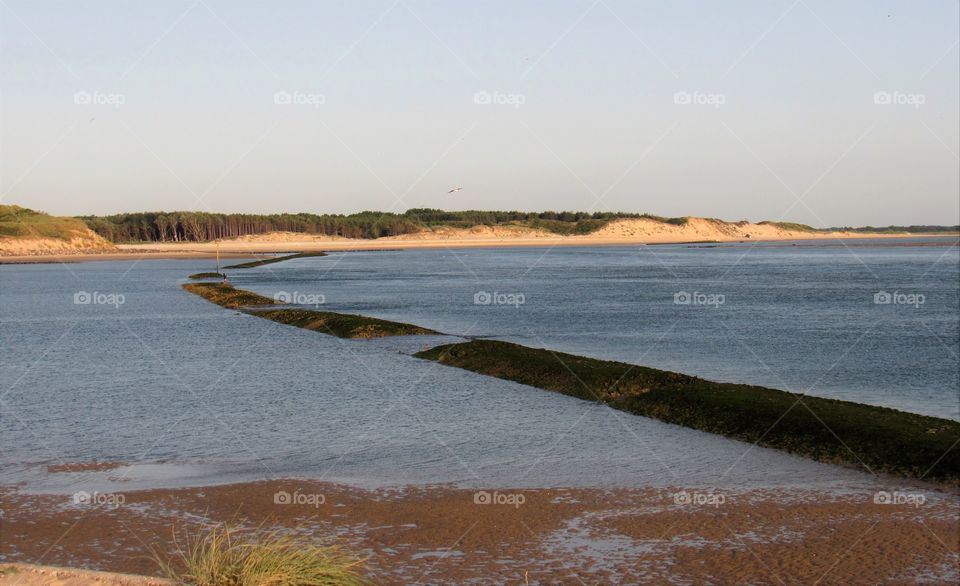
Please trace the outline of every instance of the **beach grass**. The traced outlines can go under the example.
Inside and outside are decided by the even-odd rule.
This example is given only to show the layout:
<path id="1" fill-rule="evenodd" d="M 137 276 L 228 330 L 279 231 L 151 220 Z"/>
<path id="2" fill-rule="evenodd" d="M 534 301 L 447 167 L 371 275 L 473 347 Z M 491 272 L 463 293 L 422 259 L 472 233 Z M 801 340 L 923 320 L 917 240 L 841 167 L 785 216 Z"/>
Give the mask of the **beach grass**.
<path id="1" fill-rule="evenodd" d="M 319 251 L 312 252 L 303 252 L 281 256 L 266 258 L 228 266 L 223 269 L 240 269 L 253 268 L 265 265 L 281 262 L 298 258 L 317 257 L 327 256 L 325 252 Z"/>
<path id="2" fill-rule="evenodd" d="M 88 233 L 87 226 L 82 220 L 75 218 L 51 216 L 45 213 L 14 205 L 0 205 L 0 237 L 20 239 L 49 238 L 68 241 L 75 237 L 84 235 Z"/>
<path id="3" fill-rule="evenodd" d="M 820 461 L 861 467 L 875 473 L 889 473 L 912 478 L 954 482 L 960 479 L 960 422 L 874 406 L 810 396 L 757 386 L 714 382 L 687 375 L 618 362 L 601 360 L 492 340 L 475 340 L 470 342 L 440 346 L 418 353 L 417 357 L 591 401 L 597 401 L 627 412 L 808 457 Z"/>
<path id="4" fill-rule="evenodd" d="M 361 576 L 362 561 L 350 555 L 338 546 L 320 546 L 278 530 L 260 530 L 246 531 L 233 526 L 215 525 L 190 538 L 184 547 L 179 546 L 173 563 L 157 559 L 163 573 L 178 584 L 197 586 L 355 586 L 369 583 Z"/>
<path id="5" fill-rule="evenodd" d="M 207 279 L 216 278 L 220 279 L 225 278 L 224 274 L 216 272 L 199 272 L 201 273 L 196 273 L 189 276 L 190 279 Z"/>

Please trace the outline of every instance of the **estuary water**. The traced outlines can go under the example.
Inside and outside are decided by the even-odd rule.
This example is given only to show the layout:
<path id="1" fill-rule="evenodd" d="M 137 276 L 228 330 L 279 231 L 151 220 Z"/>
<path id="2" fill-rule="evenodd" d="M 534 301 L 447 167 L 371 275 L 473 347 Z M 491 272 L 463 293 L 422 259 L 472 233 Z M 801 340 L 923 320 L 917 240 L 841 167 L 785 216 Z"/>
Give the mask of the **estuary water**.
<path id="1" fill-rule="evenodd" d="M 345 341 L 226 310 L 180 290 L 188 274 L 213 268 L 210 261 L 158 260 L 0 266 L 1 482 L 40 491 L 70 491 L 122 484 L 125 488 L 192 485 L 286 477 L 311 477 L 366 486 L 451 483 L 473 486 L 592 486 L 859 487 L 876 482 L 865 474 L 618 412 L 591 403 L 418 360 L 410 355 L 424 346 L 470 337 L 487 337 L 735 382 L 751 383 L 955 419 L 960 418 L 958 367 L 960 268 L 955 238 L 810 243 L 346 252 L 227 272 L 234 285 L 307 306 L 415 323 L 453 336 Z M 98 472 L 48 472 L 48 466 L 93 461 L 117 463 L 116 469 Z"/>

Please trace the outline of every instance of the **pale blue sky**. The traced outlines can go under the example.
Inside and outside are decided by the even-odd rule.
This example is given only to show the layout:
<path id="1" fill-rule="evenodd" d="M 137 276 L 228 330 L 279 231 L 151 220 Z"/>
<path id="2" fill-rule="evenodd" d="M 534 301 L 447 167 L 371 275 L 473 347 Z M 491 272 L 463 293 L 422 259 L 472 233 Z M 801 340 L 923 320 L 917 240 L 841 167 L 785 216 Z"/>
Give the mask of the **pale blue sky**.
<path id="1" fill-rule="evenodd" d="M 960 222 L 960 58 L 958 54 L 960 11 L 957 0 L 830 2 L 811 0 L 632 2 L 612 0 L 469 2 L 405 0 L 316 2 L 187 0 L 164 2 L 0 0 L 0 190 L 3 200 L 59 214 L 185 209 L 256 212 L 351 212 L 366 209 L 401 211 L 409 208 L 614 210 L 755 220 L 782 219 L 822 225 Z M 317 104 L 275 104 L 275 93 L 285 91 Z M 889 92 L 891 104 L 875 103 L 875 92 Z"/>

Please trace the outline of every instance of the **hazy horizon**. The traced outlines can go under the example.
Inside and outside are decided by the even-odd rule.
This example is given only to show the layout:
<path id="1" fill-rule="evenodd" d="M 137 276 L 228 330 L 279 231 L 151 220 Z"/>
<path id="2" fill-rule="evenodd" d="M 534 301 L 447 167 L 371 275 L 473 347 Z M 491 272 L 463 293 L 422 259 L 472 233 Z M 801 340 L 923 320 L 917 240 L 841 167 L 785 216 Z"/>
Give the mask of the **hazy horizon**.
<path id="1" fill-rule="evenodd" d="M 604 0 L 467 4 L 402 0 L 269 4 L 204 0 L 147 4 L 2 1 L 0 18 L 0 202 L 71 216 L 166 210 L 236 213 L 350 213 L 427 207 L 451 210 L 610 211 L 806 223 L 816 227 L 960 224 L 960 4 L 954 1 L 833 4 L 815 1 L 642 4 Z"/>

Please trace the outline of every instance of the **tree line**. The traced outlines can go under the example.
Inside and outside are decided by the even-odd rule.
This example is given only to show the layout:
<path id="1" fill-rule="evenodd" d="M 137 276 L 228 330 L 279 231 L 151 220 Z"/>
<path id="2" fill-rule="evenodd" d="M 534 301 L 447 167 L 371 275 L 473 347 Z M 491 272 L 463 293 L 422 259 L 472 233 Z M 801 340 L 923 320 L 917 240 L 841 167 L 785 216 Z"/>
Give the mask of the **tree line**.
<path id="1" fill-rule="evenodd" d="M 82 217 L 88 227 L 111 242 L 201 242 L 280 231 L 368 239 L 414 233 L 428 227 L 441 225 L 466 228 L 478 225 L 495 225 L 509 223 L 519 223 L 560 233 L 575 233 L 591 231 L 613 219 L 631 217 L 654 217 L 649 215 L 601 212 L 593 213 L 585 212 L 447 211 L 426 208 L 410 209 L 402 214 L 368 211 L 348 215 L 296 213 L 270 214 L 234 214 L 195 212 L 148 212 Z"/>

